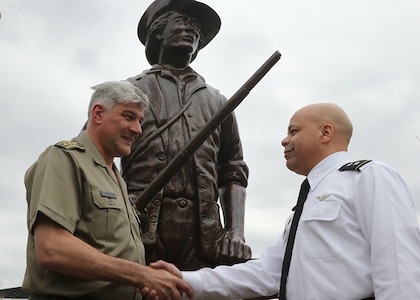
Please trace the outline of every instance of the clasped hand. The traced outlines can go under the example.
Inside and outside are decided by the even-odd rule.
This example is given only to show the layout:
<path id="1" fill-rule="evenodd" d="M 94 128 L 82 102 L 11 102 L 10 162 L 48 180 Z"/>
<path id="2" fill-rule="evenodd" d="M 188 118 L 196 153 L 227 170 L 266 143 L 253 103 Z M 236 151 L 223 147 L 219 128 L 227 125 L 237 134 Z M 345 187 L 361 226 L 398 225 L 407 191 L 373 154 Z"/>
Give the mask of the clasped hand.
<path id="1" fill-rule="evenodd" d="M 182 273 L 172 264 L 160 260 L 154 263 L 151 263 L 147 282 L 144 287 L 137 289 L 143 295 L 144 299 L 151 300 L 181 300 L 184 292 L 188 296 L 189 300 L 193 298 L 193 291 L 190 285 L 186 282 L 182 280 Z"/>

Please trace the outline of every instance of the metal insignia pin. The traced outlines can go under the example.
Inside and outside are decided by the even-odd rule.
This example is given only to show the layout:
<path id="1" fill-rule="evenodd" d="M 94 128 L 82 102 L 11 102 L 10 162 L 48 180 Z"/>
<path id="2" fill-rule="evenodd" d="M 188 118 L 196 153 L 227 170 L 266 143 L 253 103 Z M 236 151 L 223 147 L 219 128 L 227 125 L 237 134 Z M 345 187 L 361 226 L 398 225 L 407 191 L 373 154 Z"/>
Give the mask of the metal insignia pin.
<path id="1" fill-rule="evenodd" d="M 318 201 L 324 201 L 332 195 L 330 194 L 324 194 L 326 195 L 318 196 L 316 197 Z"/>

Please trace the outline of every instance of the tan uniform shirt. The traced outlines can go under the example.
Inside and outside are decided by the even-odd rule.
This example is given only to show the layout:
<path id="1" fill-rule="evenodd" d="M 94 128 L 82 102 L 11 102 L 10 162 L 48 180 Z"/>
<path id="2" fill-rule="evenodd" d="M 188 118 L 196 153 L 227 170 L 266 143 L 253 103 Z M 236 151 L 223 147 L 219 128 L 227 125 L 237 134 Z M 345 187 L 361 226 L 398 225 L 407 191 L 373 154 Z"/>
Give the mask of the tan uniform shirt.
<path id="1" fill-rule="evenodd" d="M 141 295 L 137 295 L 134 287 L 120 285 L 108 282 L 79 279 L 41 268 L 37 261 L 34 246 L 33 226 L 39 212 L 41 212 L 79 238 L 105 254 L 144 264 L 144 249 L 141 239 L 138 219 L 128 197 L 126 185 L 115 166 L 118 182 L 114 181 L 106 168 L 105 162 L 95 146 L 83 132 L 78 138 L 78 142 L 58 143 L 54 146 L 50 146 L 28 170 L 25 176 L 25 183 L 27 191 L 28 213 L 28 221 L 27 268 L 23 284 L 23 288 L 31 293 L 38 294 L 70 296 L 90 295 L 94 299 L 141 299 Z"/>

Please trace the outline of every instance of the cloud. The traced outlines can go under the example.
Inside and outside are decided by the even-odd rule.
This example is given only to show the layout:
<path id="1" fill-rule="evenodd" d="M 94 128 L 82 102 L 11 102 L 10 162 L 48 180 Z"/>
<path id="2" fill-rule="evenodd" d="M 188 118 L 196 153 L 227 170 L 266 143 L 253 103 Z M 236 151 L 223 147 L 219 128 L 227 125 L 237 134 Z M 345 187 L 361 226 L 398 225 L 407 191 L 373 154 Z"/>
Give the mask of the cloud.
<path id="1" fill-rule="evenodd" d="M 192 67 L 229 98 L 276 49 L 282 53 L 282 59 L 263 79 L 236 110 L 246 160 L 250 167 L 250 180 L 247 195 L 246 236 L 257 257 L 265 246 L 274 242 L 282 231 L 285 220 L 295 201 L 301 178 L 286 169 L 282 153 L 281 139 L 285 136 L 289 118 L 298 107 L 315 102 L 335 102 L 346 110 L 354 123 L 355 131 L 350 151 L 354 159 L 376 159 L 389 163 L 401 172 L 414 196 L 418 212 L 420 208 L 420 190 L 417 173 L 420 166 L 419 122 L 420 118 L 420 61 L 417 56 L 420 51 L 418 11 L 420 4 L 417 0 L 403 0 L 396 5 L 391 1 L 344 1 L 324 0 L 314 2 L 266 0 L 257 2 L 232 0 L 207 2 L 221 15 L 222 29 L 211 43 L 200 52 Z M 123 79 L 139 73 L 149 66 L 144 56 L 144 48 L 137 39 L 136 30 L 139 18 L 151 1 L 122 0 L 111 4 L 97 0 L 68 2 L 49 0 L 28 1 L 16 0 L 1 3 L 0 36 L 0 87 L 2 103 L 0 163 L 3 167 L 0 183 L 1 199 L 0 288 L 21 285 L 25 265 L 26 209 L 23 175 L 29 166 L 48 145 L 76 135 L 86 119 L 87 104 L 91 94 L 90 86 L 108 80 Z"/>

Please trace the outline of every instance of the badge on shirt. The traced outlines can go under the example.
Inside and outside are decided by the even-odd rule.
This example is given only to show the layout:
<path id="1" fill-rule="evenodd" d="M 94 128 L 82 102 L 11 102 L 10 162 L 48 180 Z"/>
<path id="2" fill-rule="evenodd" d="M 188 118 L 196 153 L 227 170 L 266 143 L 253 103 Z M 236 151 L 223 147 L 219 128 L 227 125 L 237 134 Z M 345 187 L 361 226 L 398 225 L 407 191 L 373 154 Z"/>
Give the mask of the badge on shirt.
<path id="1" fill-rule="evenodd" d="M 103 197 L 111 199 L 115 199 L 117 198 L 116 194 L 112 193 L 113 192 L 100 191 L 100 195 Z"/>
<path id="2" fill-rule="evenodd" d="M 332 195 L 330 194 L 323 194 L 325 195 L 317 196 L 316 197 L 318 201 L 324 201 L 330 197 Z"/>

